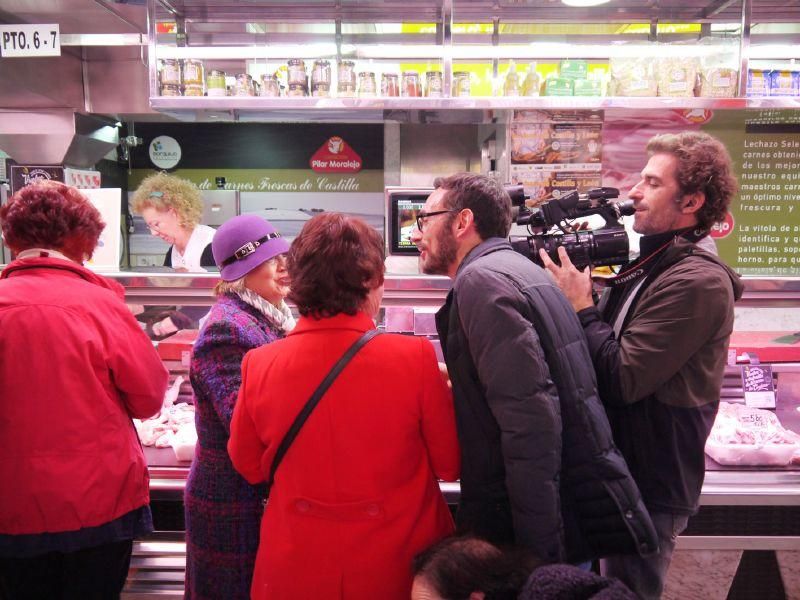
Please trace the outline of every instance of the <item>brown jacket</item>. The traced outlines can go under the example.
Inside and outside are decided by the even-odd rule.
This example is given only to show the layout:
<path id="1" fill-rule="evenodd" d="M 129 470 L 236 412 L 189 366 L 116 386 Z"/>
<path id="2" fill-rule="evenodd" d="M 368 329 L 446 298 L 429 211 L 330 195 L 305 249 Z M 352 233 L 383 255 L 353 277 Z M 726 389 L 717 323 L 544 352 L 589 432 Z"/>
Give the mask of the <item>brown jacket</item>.
<path id="1" fill-rule="evenodd" d="M 579 312 L 596 370 L 601 398 L 607 408 L 616 443 L 623 453 L 650 511 L 690 514 L 696 511 L 704 474 L 704 445 L 716 415 L 729 339 L 733 326 L 733 304 L 741 295 L 743 287 L 738 276 L 717 257 L 678 236 L 649 276 L 637 298 L 629 309 L 618 340 L 607 322 L 611 317 L 593 308 Z"/>

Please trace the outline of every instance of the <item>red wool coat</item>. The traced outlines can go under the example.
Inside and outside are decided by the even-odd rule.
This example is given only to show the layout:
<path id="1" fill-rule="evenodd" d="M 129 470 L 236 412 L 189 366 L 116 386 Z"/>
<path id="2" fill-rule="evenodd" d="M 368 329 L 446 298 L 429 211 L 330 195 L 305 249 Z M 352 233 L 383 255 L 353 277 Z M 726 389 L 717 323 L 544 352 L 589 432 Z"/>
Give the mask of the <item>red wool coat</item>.
<path id="1" fill-rule="evenodd" d="M 63 532 L 102 525 L 149 503 L 149 483 L 146 462 L 130 417 L 150 417 L 161 408 L 168 374 L 151 344 L 124 303 L 121 285 L 65 260 L 38 257 L 15 260 L 0 275 L 0 507 L 0 534 L 30 534 Z"/>
<path id="2" fill-rule="evenodd" d="M 451 394 L 441 379 L 432 345 L 425 339 L 388 334 L 373 339 L 357 354 L 325 394 L 301 430 L 278 469 L 262 522 L 251 597 L 275 600 L 375 599 L 408 600 L 411 586 L 410 561 L 415 554 L 453 531 L 453 523 L 435 479 L 455 480 L 459 472 L 459 454 Z M 240 393 L 234 412 L 228 449 L 235 467 L 251 483 L 264 481 L 283 435 L 326 373 L 353 342 L 374 325 L 366 313 L 315 320 L 303 317 L 288 337 L 247 353 L 243 363 Z"/>

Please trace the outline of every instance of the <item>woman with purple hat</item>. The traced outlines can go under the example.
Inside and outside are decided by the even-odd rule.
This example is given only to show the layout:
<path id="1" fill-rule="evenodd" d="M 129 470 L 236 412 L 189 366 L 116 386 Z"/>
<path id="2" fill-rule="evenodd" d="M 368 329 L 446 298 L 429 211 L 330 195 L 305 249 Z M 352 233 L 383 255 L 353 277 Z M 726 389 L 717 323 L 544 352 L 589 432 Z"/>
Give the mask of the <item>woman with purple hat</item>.
<path id="1" fill-rule="evenodd" d="M 294 327 L 294 319 L 284 300 L 289 291 L 289 280 L 286 268 L 286 254 L 290 245 L 267 220 L 254 215 L 240 215 L 226 222 L 217 230 L 212 242 L 213 258 L 220 269 L 221 280 L 215 290 L 217 298 L 194 346 L 190 372 L 190 377 L 195 396 L 198 443 L 186 488 L 185 505 L 187 557 L 186 572 L 186 598 L 207 598 L 248 599 L 259 537 L 259 527 L 266 491 L 263 486 L 251 486 L 233 469 L 226 447 L 229 436 L 231 418 L 241 382 L 241 363 L 246 352 L 281 338 Z"/>

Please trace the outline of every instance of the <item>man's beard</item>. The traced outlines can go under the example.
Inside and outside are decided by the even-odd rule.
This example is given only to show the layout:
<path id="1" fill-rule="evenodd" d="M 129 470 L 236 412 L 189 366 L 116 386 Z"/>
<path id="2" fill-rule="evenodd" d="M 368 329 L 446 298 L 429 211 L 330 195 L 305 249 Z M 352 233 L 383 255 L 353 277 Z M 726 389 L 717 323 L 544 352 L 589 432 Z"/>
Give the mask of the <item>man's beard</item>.
<path id="1" fill-rule="evenodd" d="M 424 262 L 420 262 L 423 273 L 433 275 L 447 275 L 450 269 L 451 265 L 455 262 L 457 254 L 457 247 L 455 238 L 451 231 L 447 228 L 443 228 L 442 233 L 436 241 L 438 247 L 435 254 L 429 251 Z"/>

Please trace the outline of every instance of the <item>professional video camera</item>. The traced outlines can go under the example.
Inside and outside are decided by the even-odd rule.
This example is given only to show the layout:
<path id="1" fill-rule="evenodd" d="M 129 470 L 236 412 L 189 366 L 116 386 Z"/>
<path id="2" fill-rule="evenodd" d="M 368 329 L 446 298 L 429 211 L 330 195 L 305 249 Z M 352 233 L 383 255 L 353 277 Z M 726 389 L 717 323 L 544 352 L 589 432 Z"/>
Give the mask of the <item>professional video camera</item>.
<path id="1" fill-rule="evenodd" d="M 620 265 L 628 262 L 629 244 L 627 234 L 619 219 L 623 216 L 634 214 L 633 201 L 612 202 L 608 200 L 619 196 L 619 189 L 605 187 L 593 189 L 582 195 L 574 190 L 558 198 L 543 203 L 536 209 L 530 209 L 525 204 L 526 199 L 522 185 L 505 185 L 505 189 L 511 196 L 515 220 L 518 225 L 527 225 L 530 236 L 511 236 L 509 241 L 515 250 L 540 265 L 539 249 L 543 247 L 554 262 L 559 263 L 557 248 L 563 245 L 575 267 L 581 270 L 586 266 Z M 606 223 L 603 227 L 592 231 L 574 231 L 571 220 L 585 218 L 593 215 L 600 215 Z M 556 228 L 561 232 L 550 231 Z"/>

